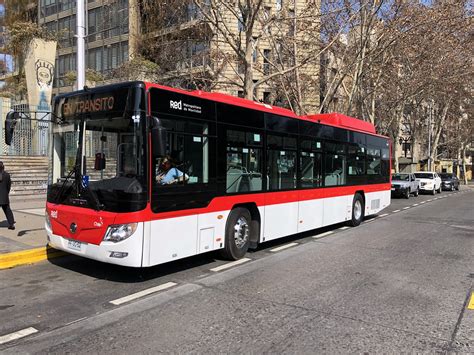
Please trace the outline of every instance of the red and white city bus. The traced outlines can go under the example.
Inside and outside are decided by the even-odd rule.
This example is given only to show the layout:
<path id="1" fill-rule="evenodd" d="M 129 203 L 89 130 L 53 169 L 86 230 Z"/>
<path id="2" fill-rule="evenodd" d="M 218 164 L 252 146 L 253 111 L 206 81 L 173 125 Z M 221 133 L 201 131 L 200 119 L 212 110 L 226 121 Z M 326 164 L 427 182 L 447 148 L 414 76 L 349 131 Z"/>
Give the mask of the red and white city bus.
<path id="1" fill-rule="evenodd" d="M 372 124 L 338 114 L 328 114 L 300 117 L 288 110 L 225 95 L 198 91 L 188 92 L 143 82 L 129 82 L 80 91 L 57 96 L 54 102 L 55 123 L 53 129 L 47 203 L 46 229 L 49 243 L 52 247 L 92 259 L 132 267 L 146 267 L 219 249 L 228 259 L 237 259 L 262 242 L 346 221 L 356 227 L 368 215 L 375 214 L 390 204 L 390 147 L 388 138 L 376 134 Z"/>

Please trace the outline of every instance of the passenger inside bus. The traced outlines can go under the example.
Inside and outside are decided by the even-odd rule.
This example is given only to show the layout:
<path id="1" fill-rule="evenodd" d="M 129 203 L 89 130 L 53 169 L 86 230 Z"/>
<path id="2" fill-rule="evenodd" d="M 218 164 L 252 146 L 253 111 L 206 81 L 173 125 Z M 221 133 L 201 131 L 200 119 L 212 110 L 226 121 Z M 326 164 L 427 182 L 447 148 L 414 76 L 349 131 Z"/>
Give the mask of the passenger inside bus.
<path id="1" fill-rule="evenodd" d="M 188 180 L 188 175 L 179 170 L 175 165 L 171 157 L 168 156 L 163 157 L 159 166 L 159 171 L 158 169 L 156 180 L 159 184 L 164 185 L 174 184 Z"/>

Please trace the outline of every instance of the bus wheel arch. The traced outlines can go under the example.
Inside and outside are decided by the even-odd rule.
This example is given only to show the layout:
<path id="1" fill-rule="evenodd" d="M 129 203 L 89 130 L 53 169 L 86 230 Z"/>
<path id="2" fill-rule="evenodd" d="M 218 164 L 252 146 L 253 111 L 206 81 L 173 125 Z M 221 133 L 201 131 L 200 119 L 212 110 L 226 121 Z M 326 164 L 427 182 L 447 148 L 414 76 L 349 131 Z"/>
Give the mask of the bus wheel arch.
<path id="1" fill-rule="evenodd" d="M 232 210 L 239 207 L 247 209 L 251 215 L 251 225 L 250 242 L 249 249 L 256 249 L 260 239 L 260 235 L 261 217 L 260 212 L 257 206 L 254 202 L 247 202 L 249 203 L 244 203 L 233 205 Z"/>
<path id="2" fill-rule="evenodd" d="M 355 192 L 353 199 L 351 213 L 351 219 L 349 220 L 349 224 L 354 227 L 359 226 L 362 221 L 364 218 L 366 201 L 364 192 L 359 190 Z"/>
<path id="3" fill-rule="evenodd" d="M 249 248 L 255 248 L 258 242 L 260 231 L 260 216 L 258 209 L 254 203 L 246 203 L 233 206 L 233 207 L 228 216 L 225 229 L 225 240 L 224 247 L 221 251 L 221 255 L 226 259 L 237 260 L 243 257 Z"/>

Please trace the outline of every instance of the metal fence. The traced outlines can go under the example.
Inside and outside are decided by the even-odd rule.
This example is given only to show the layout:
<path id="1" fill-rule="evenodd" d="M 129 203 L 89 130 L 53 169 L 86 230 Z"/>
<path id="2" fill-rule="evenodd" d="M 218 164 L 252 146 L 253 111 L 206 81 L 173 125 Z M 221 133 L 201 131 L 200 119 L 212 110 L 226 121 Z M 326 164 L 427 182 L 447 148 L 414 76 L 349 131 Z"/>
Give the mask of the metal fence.
<path id="1" fill-rule="evenodd" d="M 4 99 L 0 101 L 1 134 L 0 155 L 31 156 L 46 156 L 48 153 L 48 147 L 50 136 L 50 114 L 42 110 L 31 109 L 27 104 L 16 104 Z M 20 118 L 16 124 L 11 145 L 9 146 L 5 144 L 5 117 L 10 110 L 14 110 L 22 113 Z"/>

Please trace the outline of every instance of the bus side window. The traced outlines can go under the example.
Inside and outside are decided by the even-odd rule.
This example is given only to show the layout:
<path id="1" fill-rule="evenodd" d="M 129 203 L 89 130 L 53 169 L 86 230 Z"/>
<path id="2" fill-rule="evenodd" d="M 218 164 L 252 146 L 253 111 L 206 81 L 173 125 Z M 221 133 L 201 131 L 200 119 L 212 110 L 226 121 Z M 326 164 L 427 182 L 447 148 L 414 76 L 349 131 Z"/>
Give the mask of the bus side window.
<path id="1" fill-rule="evenodd" d="M 297 184 L 296 168 L 297 168 L 296 159 L 297 155 L 296 148 L 296 138 L 271 135 L 267 135 L 267 167 L 269 190 L 280 190 L 295 189 Z"/>
<path id="2" fill-rule="evenodd" d="M 343 144 L 326 142 L 325 145 L 326 149 L 325 160 L 325 173 L 324 186 L 337 186 L 346 184 L 346 164 L 345 147 Z"/>
<path id="3" fill-rule="evenodd" d="M 370 175 L 380 175 L 381 173 L 381 154 L 380 149 L 372 148 L 369 147 L 367 150 L 367 174 Z"/>
<path id="4" fill-rule="evenodd" d="M 263 186 L 262 183 L 262 136 L 260 133 L 239 131 L 235 130 L 227 130 L 227 156 L 226 179 L 226 193 L 232 193 L 256 191 L 261 191 Z"/>

